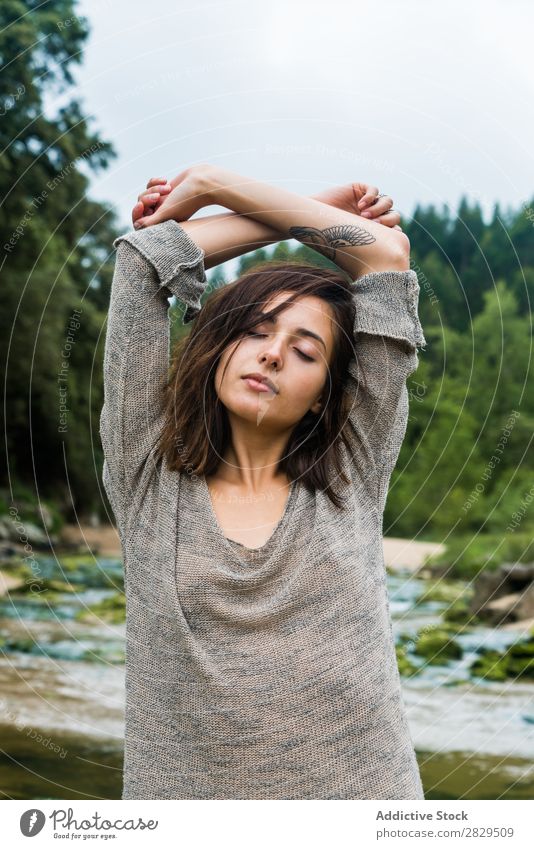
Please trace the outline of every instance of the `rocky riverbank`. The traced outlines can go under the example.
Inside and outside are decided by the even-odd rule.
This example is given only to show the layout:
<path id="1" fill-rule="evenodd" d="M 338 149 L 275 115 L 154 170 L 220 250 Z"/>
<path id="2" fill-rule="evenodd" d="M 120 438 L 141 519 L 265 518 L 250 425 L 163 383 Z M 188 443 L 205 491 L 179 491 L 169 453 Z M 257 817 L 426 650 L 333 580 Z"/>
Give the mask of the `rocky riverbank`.
<path id="1" fill-rule="evenodd" d="M 428 798 L 528 798 L 533 792 L 530 761 L 534 758 L 534 637 L 529 630 L 529 620 L 516 617 L 527 610 L 531 572 L 529 564 L 502 564 L 502 568 L 475 571 L 476 562 L 462 562 L 463 575 L 456 575 L 441 546 L 386 537 L 384 547 L 394 638 L 410 726 Z M 0 774 L 13 798 L 77 798 L 77 794 L 96 792 L 103 798 L 119 798 L 120 764 L 123 731 L 125 620 L 123 569 L 119 539 L 113 527 L 83 526 L 64 530 L 52 550 L 39 552 L 37 545 L 5 540 L 2 568 L 4 595 L 0 597 L 0 735 L 5 752 L 31 766 L 31 778 L 23 771 Z M 54 779 L 68 791 L 53 789 Z M 80 759 L 85 765 L 79 777 Z"/>

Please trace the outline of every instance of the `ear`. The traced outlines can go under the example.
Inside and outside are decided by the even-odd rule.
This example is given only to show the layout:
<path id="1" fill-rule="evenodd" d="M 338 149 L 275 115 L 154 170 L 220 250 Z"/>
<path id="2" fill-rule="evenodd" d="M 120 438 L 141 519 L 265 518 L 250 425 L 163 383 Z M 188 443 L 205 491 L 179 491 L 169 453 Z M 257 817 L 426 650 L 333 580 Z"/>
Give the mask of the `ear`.
<path id="1" fill-rule="evenodd" d="M 322 404 L 322 396 L 319 396 L 319 397 L 310 408 L 310 412 L 315 413 L 313 414 L 318 414 L 321 412 Z"/>

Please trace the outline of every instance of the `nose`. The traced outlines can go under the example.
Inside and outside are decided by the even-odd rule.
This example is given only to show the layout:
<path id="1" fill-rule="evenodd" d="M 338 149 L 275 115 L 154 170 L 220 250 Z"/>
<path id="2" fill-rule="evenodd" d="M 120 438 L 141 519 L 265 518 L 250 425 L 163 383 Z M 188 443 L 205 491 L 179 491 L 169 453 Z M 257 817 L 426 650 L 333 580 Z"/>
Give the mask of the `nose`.
<path id="1" fill-rule="evenodd" d="M 268 344 L 268 346 L 259 356 L 260 363 L 270 366 L 274 365 L 277 370 L 279 369 L 282 363 L 282 352 L 281 348 L 283 339 L 279 336 L 273 335 Z"/>

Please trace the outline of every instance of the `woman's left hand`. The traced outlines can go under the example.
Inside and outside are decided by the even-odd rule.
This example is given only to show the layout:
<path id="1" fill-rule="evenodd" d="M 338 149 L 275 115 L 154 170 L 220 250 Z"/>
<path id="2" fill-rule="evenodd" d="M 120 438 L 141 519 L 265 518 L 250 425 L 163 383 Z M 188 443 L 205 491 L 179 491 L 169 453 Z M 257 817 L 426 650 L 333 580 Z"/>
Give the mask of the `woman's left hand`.
<path id="1" fill-rule="evenodd" d="M 319 193 L 312 195 L 313 198 L 327 204 L 357 215 L 374 220 L 389 227 L 402 231 L 400 225 L 401 215 L 396 211 L 392 210 L 393 202 L 391 197 L 384 195 L 379 198 L 379 191 L 377 187 L 362 183 L 352 183 L 343 186 L 339 186 L 324 190 Z"/>

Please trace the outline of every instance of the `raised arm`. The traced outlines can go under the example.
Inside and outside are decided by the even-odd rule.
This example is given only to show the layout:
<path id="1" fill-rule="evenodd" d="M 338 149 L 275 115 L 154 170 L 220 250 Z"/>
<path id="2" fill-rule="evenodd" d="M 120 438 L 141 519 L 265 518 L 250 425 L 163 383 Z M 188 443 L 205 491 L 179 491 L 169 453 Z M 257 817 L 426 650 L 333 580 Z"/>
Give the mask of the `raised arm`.
<path id="1" fill-rule="evenodd" d="M 204 180 L 204 192 L 211 202 L 219 203 L 242 215 L 251 216 L 269 226 L 310 245 L 327 256 L 349 273 L 353 280 L 356 311 L 354 330 L 355 355 L 349 366 L 347 389 L 352 404 L 345 432 L 354 471 L 380 516 L 384 510 L 390 477 L 397 460 L 407 427 L 408 413 L 407 379 L 418 367 L 417 348 L 426 345 L 417 310 L 419 290 L 417 275 L 409 266 L 409 242 L 403 233 L 327 205 L 314 198 L 303 198 L 279 188 L 248 179 L 216 167 L 207 167 L 201 174 Z"/>
<path id="2" fill-rule="evenodd" d="M 354 357 L 350 363 L 347 385 L 351 406 L 345 434 L 354 471 L 379 514 L 383 514 L 390 477 L 404 439 L 408 417 L 407 379 L 418 367 L 417 348 L 427 345 L 417 313 L 419 286 L 416 273 L 409 268 L 409 243 L 404 234 L 327 205 L 314 198 L 302 198 L 279 188 L 257 182 L 217 168 L 200 171 L 203 181 L 203 192 L 210 201 L 226 206 L 238 214 L 256 220 L 286 236 L 293 236 L 329 257 L 350 274 L 354 281 L 356 312 L 354 331 Z M 188 222 L 193 228 L 198 222 Z"/>
<path id="3" fill-rule="evenodd" d="M 154 227 L 120 236 L 114 243 L 117 251 L 107 323 L 104 359 L 104 403 L 100 418 L 100 434 L 104 452 L 103 483 L 113 508 L 121 540 L 125 531 L 134 493 L 142 484 L 143 477 L 153 471 L 150 459 L 162 426 L 163 391 L 168 372 L 170 331 L 168 316 L 168 297 L 173 294 L 186 304 L 186 320 L 196 313 L 207 281 L 203 265 L 203 251 L 175 221 L 167 221 Z"/>
<path id="4" fill-rule="evenodd" d="M 248 209 L 261 201 L 252 198 L 256 191 L 262 195 L 261 222 L 246 212 L 233 211 L 225 214 L 180 221 L 180 226 L 201 250 L 206 268 L 265 244 L 291 236 L 289 221 L 300 220 L 300 204 L 317 204 L 322 215 L 324 206 L 335 217 L 341 215 L 344 221 L 373 235 L 374 240 L 365 245 L 339 246 L 335 240 L 327 246 L 336 263 L 348 270 L 355 267 L 371 266 L 373 270 L 364 275 L 354 275 L 354 290 L 357 309 L 354 329 L 355 356 L 349 367 L 348 390 L 352 405 L 345 432 L 354 466 L 374 505 L 382 512 L 384 506 L 390 474 L 396 462 L 405 432 L 408 412 L 407 378 L 417 367 L 417 346 L 426 344 L 417 315 L 418 284 L 415 272 L 408 270 L 409 258 L 406 249 L 407 238 L 396 230 L 393 241 L 387 236 L 385 245 L 381 236 L 388 228 L 342 209 L 328 206 L 317 199 L 291 195 L 291 203 L 279 197 L 279 188 L 248 182 L 250 196 L 245 205 Z M 178 196 L 176 207 L 160 208 L 165 215 L 179 214 L 185 208 L 188 215 L 196 210 L 181 206 L 180 189 L 185 203 L 203 193 L 204 200 L 197 208 L 212 201 L 211 194 L 196 168 L 175 192 Z M 217 196 L 217 203 L 233 204 L 231 192 Z M 140 234 L 159 228 L 150 224 L 152 216 L 147 216 Z M 200 307 L 199 301 L 196 306 L 189 306 L 184 321 L 191 319 Z M 379 253 L 374 247 L 372 261 L 369 254 L 373 245 L 380 245 Z M 320 251 L 321 244 L 310 242 L 311 247 Z M 244 207 L 239 199 L 234 205 L 239 209 Z M 390 218 L 389 225 L 394 227 L 395 218 Z"/>
<path id="5" fill-rule="evenodd" d="M 136 229 L 152 226 L 172 218 L 182 225 L 203 206 L 212 204 L 206 189 L 203 166 L 196 166 L 183 172 L 169 182 L 164 178 L 152 178 L 148 181 L 146 190 L 141 192 L 132 210 L 132 221 Z M 249 216 L 229 210 L 223 214 L 207 216 L 192 221 L 188 232 L 197 233 L 202 240 L 202 247 L 205 252 L 204 264 L 206 269 L 239 256 L 243 253 L 287 238 L 288 234 Z M 371 218 L 376 224 L 384 225 L 402 233 L 400 213 L 392 208 L 394 200 L 386 194 L 379 194 L 377 187 L 364 182 L 352 182 L 344 185 L 329 187 L 311 195 L 311 199 L 333 208 L 352 215 L 352 221 L 361 228 L 367 226 Z M 311 241 L 311 246 L 324 253 L 324 245 Z M 407 248 L 407 239 L 403 237 L 404 247 Z M 212 223 L 219 226 L 211 227 Z"/>
<path id="6" fill-rule="evenodd" d="M 308 245 L 329 258 L 347 272 L 354 281 L 367 272 L 393 269 L 404 270 L 409 269 L 409 241 L 403 233 L 372 220 L 368 220 L 345 210 L 334 207 L 315 198 L 303 197 L 276 186 L 259 182 L 215 166 L 198 166 L 198 176 L 203 185 L 204 206 L 208 203 L 219 204 L 239 214 L 249 216 L 278 231 L 286 238 L 294 238 Z"/>
<path id="7" fill-rule="evenodd" d="M 388 270 L 368 273 L 354 282 L 354 296 L 356 307 L 354 330 L 355 355 L 349 365 L 347 390 L 352 404 L 345 432 L 356 475 L 381 516 L 385 506 L 390 478 L 397 461 L 407 428 L 409 405 L 407 379 L 418 367 L 418 348 L 424 347 L 426 343 L 418 315 L 419 285 L 416 272 L 412 270 Z"/>
<path id="8" fill-rule="evenodd" d="M 134 226 L 143 228 L 171 218 L 182 223 L 204 206 L 219 204 L 231 210 L 230 218 L 238 216 L 262 227 L 258 240 L 265 244 L 282 239 L 295 238 L 326 256 L 348 272 L 353 280 L 368 272 L 394 268 L 403 269 L 408 268 L 409 242 L 399 225 L 400 215 L 391 208 L 393 200 L 385 195 L 378 196 L 378 189 L 363 183 L 351 183 L 308 197 L 302 197 L 275 186 L 258 182 L 211 165 L 195 165 L 178 174 L 168 185 L 157 186 L 157 178 L 148 182 L 150 188 L 140 196 L 133 213 Z M 144 195 L 152 196 L 153 189 L 160 189 L 166 196 L 155 195 L 158 204 L 148 215 L 142 200 Z M 237 242 L 219 253 L 219 263 L 238 255 Z M 251 244 L 247 229 L 239 223 L 245 242 Z"/>

